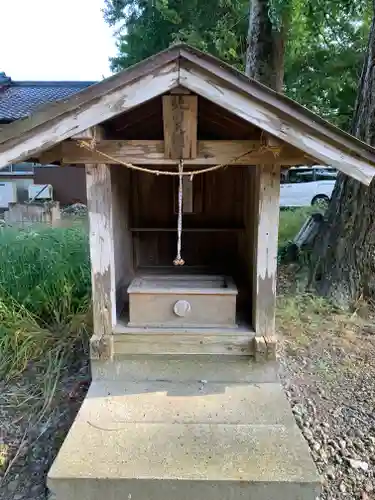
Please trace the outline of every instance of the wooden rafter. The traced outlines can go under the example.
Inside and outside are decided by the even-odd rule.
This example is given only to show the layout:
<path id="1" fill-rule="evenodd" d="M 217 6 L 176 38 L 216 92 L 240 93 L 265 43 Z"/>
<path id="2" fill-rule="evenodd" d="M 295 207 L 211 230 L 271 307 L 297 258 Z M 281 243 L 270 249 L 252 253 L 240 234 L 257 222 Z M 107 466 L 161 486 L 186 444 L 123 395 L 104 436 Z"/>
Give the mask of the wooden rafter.
<path id="1" fill-rule="evenodd" d="M 178 76 L 178 64 L 176 60 L 166 64 L 160 65 L 153 74 L 145 74 L 134 80 L 123 79 L 122 85 L 115 86 L 106 94 L 102 94 L 93 101 L 85 102 L 79 107 L 79 97 L 86 96 L 91 88 L 79 93 L 81 96 L 73 96 L 72 102 L 77 101 L 77 107 L 73 107 L 70 99 L 69 103 L 73 109 L 68 113 L 62 113 L 55 117 L 57 107 L 63 109 L 68 106 L 65 102 L 63 106 L 49 106 L 44 113 L 37 113 L 28 120 L 19 120 L 6 129 L 7 137 L 4 144 L 0 136 L 0 166 L 34 157 L 41 151 L 60 141 L 71 137 L 80 132 L 105 121 L 131 109 L 177 86 Z M 23 122 L 31 121 L 29 129 L 21 135 L 17 135 L 17 130 L 23 130 Z M 113 81 L 117 81 L 118 75 Z M 96 84 L 103 88 L 102 84 Z"/>
<path id="2" fill-rule="evenodd" d="M 296 125 L 295 120 L 288 117 L 282 117 L 279 108 L 266 107 L 263 103 L 252 97 L 249 103 L 249 96 L 235 89 L 230 81 L 225 81 L 199 67 L 184 67 L 180 69 L 180 83 L 192 91 L 223 107 L 270 134 L 318 159 L 319 163 L 331 165 L 368 186 L 374 176 L 374 166 L 353 155 L 351 151 L 344 151 L 342 144 L 338 145 L 321 136 L 312 128 L 306 129 L 301 122 Z M 362 153 L 367 156 L 364 147 Z"/>
<path id="3" fill-rule="evenodd" d="M 138 140 L 131 141 L 105 140 L 97 143 L 96 147 L 100 151 L 112 157 L 113 159 L 106 158 L 95 152 L 80 147 L 76 141 L 65 141 L 39 157 L 39 161 L 44 162 L 59 161 L 64 164 L 97 164 L 105 162 L 109 164 L 116 164 L 121 161 L 138 165 L 150 165 L 161 166 L 176 165 L 177 160 L 165 159 L 164 141 L 154 140 L 150 141 Z M 266 164 L 295 165 L 313 163 L 300 151 L 285 144 L 277 148 L 266 149 L 260 141 L 197 141 L 197 158 L 185 160 L 185 165 L 209 166 L 229 162 L 238 157 L 233 165 L 254 165 L 260 162 Z"/>

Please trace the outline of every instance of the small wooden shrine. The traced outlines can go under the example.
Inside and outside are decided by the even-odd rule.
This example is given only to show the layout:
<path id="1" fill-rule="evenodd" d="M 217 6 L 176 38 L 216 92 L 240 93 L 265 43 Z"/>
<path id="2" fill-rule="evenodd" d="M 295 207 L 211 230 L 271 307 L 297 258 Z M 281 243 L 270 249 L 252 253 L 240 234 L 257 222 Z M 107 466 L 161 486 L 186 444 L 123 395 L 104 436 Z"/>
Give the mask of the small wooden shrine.
<path id="1" fill-rule="evenodd" d="M 25 159 L 85 167 L 90 231 L 94 332 L 91 342 L 93 384 L 50 473 L 49 484 L 59 500 L 108 499 L 216 498 L 311 499 L 317 497 L 318 481 L 308 450 L 295 424 L 276 376 L 275 310 L 280 168 L 293 165 L 328 164 L 368 185 L 375 174 L 375 150 L 317 117 L 285 96 L 279 95 L 212 57 L 185 45 L 176 46 L 54 105 L 45 108 L 7 127 L 0 135 L 0 166 Z"/>

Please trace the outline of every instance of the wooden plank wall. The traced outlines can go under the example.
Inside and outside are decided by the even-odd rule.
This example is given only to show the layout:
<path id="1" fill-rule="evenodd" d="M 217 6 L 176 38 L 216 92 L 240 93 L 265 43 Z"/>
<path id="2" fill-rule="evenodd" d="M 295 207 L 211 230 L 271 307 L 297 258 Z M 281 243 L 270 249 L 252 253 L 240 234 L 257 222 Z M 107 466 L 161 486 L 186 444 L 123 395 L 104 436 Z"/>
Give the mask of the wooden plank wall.
<path id="1" fill-rule="evenodd" d="M 201 198 L 201 208 L 195 213 L 184 216 L 184 227 L 219 228 L 244 228 L 243 205 L 245 193 L 244 183 L 246 182 L 246 167 L 229 167 L 215 172 L 205 174 L 194 177 L 194 206 L 197 202 L 197 197 Z M 132 206 L 133 216 L 133 227 L 141 227 L 172 228 L 176 227 L 177 217 L 173 201 L 176 194 L 177 186 L 174 178 L 163 176 L 156 176 L 144 173 L 132 172 L 133 196 Z"/>
<path id="2" fill-rule="evenodd" d="M 113 229 L 114 251 L 116 293 L 116 297 L 117 315 L 119 315 L 128 299 L 126 291 L 129 284 L 134 276 L 132 235 L 130 231 L 130 171 L 126 168 L 120 168 L 117 166 L 111 166 L 111 179 L 113 208 Z"/>
<path id="3" fill-rule="evenodd" d="M 241 234 L 240 243 L 240 257 L 244 264 L 244 282 L 246 283 L 247 297 L 249 297 L 248 302 L 242 304 L 246 319 L 253 325 L 255 317 L 254 314 L 254 307 L 253 294 L 254 292 L 253 279 L 255 264 L 254 260 L 256 254 L 255 243 L 256 245 L 255 234 L 255 225 L 257 222 L 258 194 L 256 187 L 257 168 L 253 166 L 244 167 L 246 179 L 246 195 L 244 201 L 243 208 L 245 231 Z"/>
<path id="4" fill-rule="evenodd" d="M 252 264 L 249 260 L 254 233 L 252 228 L 246 232 L 246 225 L 253 223 L 248 218 L 248 214 L 244 207 L 248 205 L 249 189 L 248 185 L 251 173 L 255 174 L 255 168 L 246 166 L 225 169 L 195 177 L 193 208 L 195 213 L 183 215 L 183 227 L 182 254 L 187 266 L 204 266 L 215 272 L 228 274 L 233 276 L 240 291 L 238 299 L 239 308 L 247 312 L 247 316 L 251 317 Z M 162 176 L 153 176 L 132 171 L 132 227 L 141 229 L 154 228 L 154 231 L 141 231 L 133 232 L 134 241 L 135 267 L 171 266 L 176 254 L 176 236 L 177 216 L 175 209 L 176 178 Z M 188 231 L 192 228 L 200 228 L 202 231 Z M 155 230 L 158 228 L 170 229 L 169 231 Z M 216 231 L 220 228 L 226 230 Z"/>

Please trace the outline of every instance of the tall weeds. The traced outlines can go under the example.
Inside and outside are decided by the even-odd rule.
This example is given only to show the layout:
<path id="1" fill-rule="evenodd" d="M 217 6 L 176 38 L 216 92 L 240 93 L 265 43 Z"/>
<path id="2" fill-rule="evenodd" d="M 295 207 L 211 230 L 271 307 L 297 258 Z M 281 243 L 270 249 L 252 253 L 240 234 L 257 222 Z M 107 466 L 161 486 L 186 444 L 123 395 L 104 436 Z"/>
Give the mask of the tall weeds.
<path id="1" fill-rule="evenodd" d="M 0 230 L 0 376 L 9 379 L 20 374 L 26 368 L 44 361 L 56 359 L 56 365 L 60 365 L 60 360 L 71 354 L 73 345 L 83 340 L 90 327 L 90 273 L 87 234 L 81 224 L 67 228 L 50 228 L 38 227 L 28 230 L 19 230 L 8 228 Z"/>

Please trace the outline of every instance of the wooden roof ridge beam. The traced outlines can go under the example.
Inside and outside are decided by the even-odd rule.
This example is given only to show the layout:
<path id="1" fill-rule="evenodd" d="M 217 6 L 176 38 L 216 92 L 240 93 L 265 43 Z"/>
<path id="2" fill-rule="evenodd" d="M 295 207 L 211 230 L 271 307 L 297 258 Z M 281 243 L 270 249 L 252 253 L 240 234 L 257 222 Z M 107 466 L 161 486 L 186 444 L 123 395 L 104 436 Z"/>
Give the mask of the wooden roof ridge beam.
<path id="1" fill-rule="evenodd" d="M 91 151 L 81 147 L 77 141 L 69 140 L 61 143 L 39 157 L 41 162 L 58 160 L 65 164 L 84 164 L 89 163 L 96 164 L 105 162 L 111 164 L 117 164 L 122 162 L 131 163 L 136 165 L 175 166 L 179 159 L 165 158 L 165 141 L 159 140 L 99 140 L 96 145 L 97 151 Z M 260 140 L 212 140 L 210 141 L 197 141 L 197 153 L 195 158 L 185 160 L 185 165 L 207 166 L 230 162 L 237 158 L 233 165 L 255 165 L 259 163 L 267 163 L 271 164 L 278 163 L 284 165 L 297 165 L 309 163 L 302 152 L 284 143 L 278 156 L 271 150 L 264 149 Z M 110 156 L 112 160 L 103 156 L 98 152 L 102 152 Z"/>

